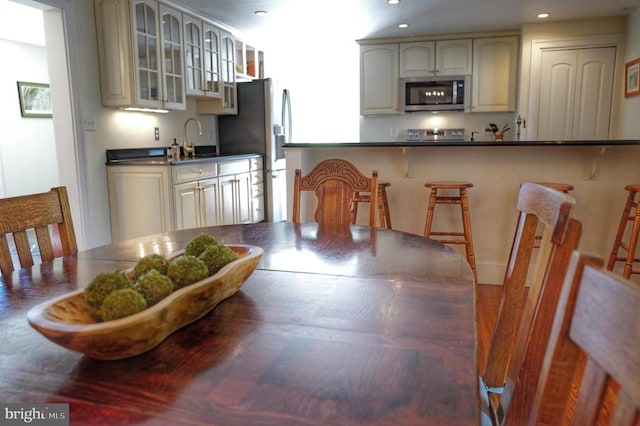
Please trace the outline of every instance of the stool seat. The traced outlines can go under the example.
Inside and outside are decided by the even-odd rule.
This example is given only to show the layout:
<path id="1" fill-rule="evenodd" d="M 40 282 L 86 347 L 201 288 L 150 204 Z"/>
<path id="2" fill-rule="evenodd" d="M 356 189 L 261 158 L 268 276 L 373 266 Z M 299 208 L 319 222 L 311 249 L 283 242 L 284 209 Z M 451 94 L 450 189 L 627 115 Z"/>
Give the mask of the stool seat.
<path id="1" fill-rule="evenodd" d="M 446 244 L 461 244 L 465 246 L 465 251 L 467 260 L 472 270 L 475 282 L 477 282 L 477 274 L 473 243 L 469 207 L 466 189 L 474 187 L 472 183 L 468 182 L 442 181 L 436 182 L 426 182 L 424 186 L 431 189 L 429 200 L 429 206 L 427 212 L 424 232 L 424 236 L 428 238 L 434 237 L 455 237 L 453 238 L 435 238 L 440 242 Z M 461 211 L 463 228 L 463 232 L 451 231 L 433 231 L 432 227 L 436 204 L 457 204 L 461 206 Z M 458 196 L 446 196 L 438 195 L 438 190 L 458 190 Z"/>
<path id="2" fill-rule="evenodd" d="M 640 258 L 636 258 L 635 255 L 640 229 L 640 210 L 638 206 L 637 194 L 640 193 L 640 184 L 627 184 L 624 188 L 628 193 L 627 199 L 624 208 L 607 266 L 608 270 L 613 271 L 616 263 L 620 261 L 625 262 L 623 273 L 624 278 L 629 279 L 632 274 L 640 274 L 640 269 L 633 269 L 634 263 L 640 262 Z M 632 222 L 632 228 L 627 241 L 623 241 L 625 235 L 628 222 Z M 621 249 L 627 252 L 625 257 L 619 253 Z"/>
<path id="3" fill-rule="evenodd" d="M 380 227 L 388 229 L 392 229 L 390 213 L 386 189 L 392 185 L 388 182 L 378 182 L 378 214 L 380 221 Z M 362 202 L 370 202 L 370 194 L 357 192 L 354 192 L 350 205 L 350 208 L 352 220 L 352 224 L 355 224 L 357 220 L 358 204 Z"/>
<path id="4" fill-rule="evenodd" d="M 575 189 L 574 185 L 570 184 L 563 183 L 545 182 L 534 182 L 536 183 L 543 186 L 562 192 L 567 193 L 570 191 Z"/>

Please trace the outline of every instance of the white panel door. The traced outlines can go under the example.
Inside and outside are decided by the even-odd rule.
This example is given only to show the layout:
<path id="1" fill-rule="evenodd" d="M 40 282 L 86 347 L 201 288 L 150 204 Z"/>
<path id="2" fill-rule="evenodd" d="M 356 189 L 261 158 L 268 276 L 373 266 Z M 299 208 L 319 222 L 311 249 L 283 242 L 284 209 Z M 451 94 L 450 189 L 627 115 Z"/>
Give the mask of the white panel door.
<path id="1" fill-rule="evenodd" d="M 612 47 L 607 48 L 581 49 L 578 56 L 578 71 L 576 79 L 575 103 L 573 137 L 579 140 L 608 139 L 612 100 L 616 48 Z"/>
<path id="2" fill-rule="evenodd" d="M 616 47 L 611 47 L 598 48 L 555 50 L 543 51 L 541 57 L 540 84 L 540 98 L 538 110 L 537 140 L 582 140 L 607 139 L 609 132 Z"/>

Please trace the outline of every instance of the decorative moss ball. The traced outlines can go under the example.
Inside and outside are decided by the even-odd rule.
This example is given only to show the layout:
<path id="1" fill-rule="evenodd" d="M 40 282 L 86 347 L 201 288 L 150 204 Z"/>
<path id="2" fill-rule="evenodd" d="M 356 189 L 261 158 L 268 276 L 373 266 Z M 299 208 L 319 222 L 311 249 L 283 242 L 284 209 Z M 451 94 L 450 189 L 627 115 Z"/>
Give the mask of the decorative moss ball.
<path id="1" fill-rule="evenodd" d="M 207 234 L 200 234 L 191 240 L 185 247 L 184 254 L 197 257 L 209 247 L 220 244 L 213 235 Z"/>
<path id="2" fill-rule="evenodd" d="M 188 255 L 181 255 L 171 260 L 167 270 L 167 275 L 172 281 L 174 285 L 174 290 L 192 284 L 205 278 L 208 276 L 208 269 L 204 262 L 194 256 Z"/>
<path id="3" fill-rule="evenodd" d="M 143 296 L 139 292 L 131 288 L 125 289 L 112 291 L 105 299 L 100 310 L 103 321 L 109 321 L 125 317 L 142 311 L 147 308 L 147 304 Z"/>
<path id="4" fill-rule="evenodd" d="M 219 270 L 227 264 L 237 259 L 237 255 L 228 247 L 224 245 L 217 245 L 209 247 L 197 257 L 204 262 L 207 267 L 209 276 L 215 275 Z"/>
<path id="5" fill-rule="evenodd" d="M 141 276 L 137 281 L 137 289 L 143 296 L 147 303 L 147 306 L 152 306 L 170 294 L 173 290 L 173 281 L 167 276 L 154 269 L 152 269 Z"/>
<path id="6" fill-rule="evenodd" d="M 141 276 L 147 272 L 151 270 L 156 270 L 162 274 L 166 275 L 168 265 L 168 261 L 165 257 L 159 254 L 154 253 L 149 255 L 145 256 L 138 261 L 133 270 L 133 276 L 135 281 Z"/>
<path id="7" fill-rule="evenodd" d="M 90 308 L 99 309 L 108 295 L 115 290 L 126 289 L 133 289 L 133 284 L 127 277 L 123 271 L 112 271 L 97 275 L 85 289 L 84 292 L 84 300 Z"/>

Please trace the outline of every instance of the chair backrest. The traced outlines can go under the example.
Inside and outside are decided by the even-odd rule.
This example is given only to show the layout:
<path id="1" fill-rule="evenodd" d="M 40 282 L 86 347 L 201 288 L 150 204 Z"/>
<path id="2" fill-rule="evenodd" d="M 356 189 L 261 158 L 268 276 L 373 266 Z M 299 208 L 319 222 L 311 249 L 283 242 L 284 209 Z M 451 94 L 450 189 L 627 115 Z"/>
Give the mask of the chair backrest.
<path id="1" fill-rule="evenodd" d="M 295 170 L 292 222 L 300 223 L 300 216 L 302 191 L 314 191 L 317 198 L 317 207 L 313 218 L 317 223 L 336 224 L 350 224 L 352 220 L 351 211 L 351 202 L 354 192 L 370 193 L 369 214 L 369 227 L 376 227 L 377 199 L 378 195 L 377 186 L 377 171 L 373 169 L 371 177 L 364 176 L 350 161 L 339 158 L 330 158 L 320 162 L 307 174 L 303 176 L 300 169 Z"/>
<path id="2" fill-rule="evenodd" d="M 551 325 L 561 286 L 567 271 L 572 251 L 577 248 L 581 234 L 581 223 L 569 217 L 576 200 L 569 195 L 540 185 L 526 182 L 521 186 L 518 198 L 517 207 L 520 213 L 503 285 L 499 310 L 483 373 L 480 377 L 481 387 L 489 393 L 482 398 L 488 403 L 495 422 L 501 422 L 507 410 L 512 408 L 520 413 L 520 404 L 528 404 L 520 399 L 527 394 L 519 389 L 530 389 L 530 382 L 536 383 L 549 336 Z M 539 248 L 534 251 L 539 224 L 543 228 Z"/>
<path id="3" fill-rule="evenodd" d="M 74 255 L 78 252 L 76 240 L 67 193 L 65 187 L 57 187 L 48 192 L 0 199 L 0 270 L 2 274 L 9 274 L 14 270 L 13 259 L 7 235 L 12 235 L 19 262 L 21 268 L 29 267 L 34 265 L 28 233 L 33 232 L 35 235 L 40 257 L 43 262 L 52 260 L 56 257 Z"/>
<path id="4" fill-rule="evenodd" d="M 603 269 L 604 260 L 575 252 L 572 262 L 572 269 L 565 282 L 553 325 L 551 340 L 547 348 L 538 388 L 532 400 L 533 409 L 528 424 L 571 424 L 588 426 L 602 423 L 616 425 L 636 425 L 640 423 L 640 323 L 637 319 L 640 308 L 640 285 Z M 612 383 L 616 391 L 615 397 L 610 399 Z M 575 382 L 580 382 L 575 396 Z"/>

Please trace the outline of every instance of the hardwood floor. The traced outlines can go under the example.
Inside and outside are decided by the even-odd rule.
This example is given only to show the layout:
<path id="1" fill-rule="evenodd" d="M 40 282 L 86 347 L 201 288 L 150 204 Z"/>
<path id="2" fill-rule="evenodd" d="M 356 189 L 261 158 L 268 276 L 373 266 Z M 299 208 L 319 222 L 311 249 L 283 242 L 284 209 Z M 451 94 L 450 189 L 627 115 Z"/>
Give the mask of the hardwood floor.
<path id="1" fill-rule="evenodd" d="M 476 308 L 477 314 L 476 318 L 477 322 L 478 356 L 478 364 L 481 369 L 484 368 L 485 360 L 488 349 L 489 342 L 492 334 L 499 306 L 502 286 L 494 285 L 479 284 L 477 287 L 477 301 Z"/>

